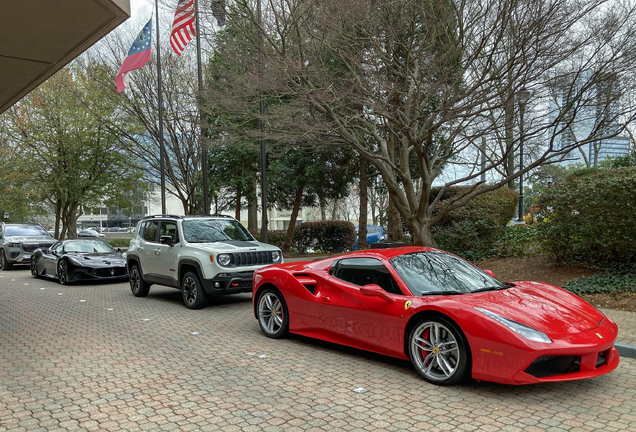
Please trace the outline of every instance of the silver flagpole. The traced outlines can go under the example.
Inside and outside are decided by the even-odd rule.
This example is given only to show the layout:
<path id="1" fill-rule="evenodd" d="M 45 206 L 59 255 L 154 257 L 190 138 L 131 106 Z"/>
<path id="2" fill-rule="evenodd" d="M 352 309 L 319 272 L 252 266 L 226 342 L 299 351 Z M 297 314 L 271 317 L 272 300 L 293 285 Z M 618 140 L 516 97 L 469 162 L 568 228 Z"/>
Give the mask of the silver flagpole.
<path id="1" fill-rule="evenodd" d="M 207 151 L 204 140 L 204 132 L 203 93 L 202 65 L 201 58 L 201 43 L 200 39 L 201 27 L 199 20 L 198 5 L 198 0 L 195 0 L 195 13 L 196 29 L 197 51 L 198 83 L 198 96 L 200 125 L 200 139 L 202 155 L 201 164 L 202 164 L 203 200 L 203 214 L 208 214 L 209 212 L 208 190 L 207 173 Z"/>
<path id="2" fill-rule="evenodd" d="M 161 65 L 160 44 L 159 19 L 159 15 L 158 0 L 155 1 L 156 10 L 156 35 L 157 57 L 158 96 L 159 124 L 159 137 L 158 137 L 160 144 L 160 166 L 161 196 L 162 214 L 166 214 L 166 202 L 165 179 L 165 152 L 163 132 L 163 108 L 162 85 Z"/>

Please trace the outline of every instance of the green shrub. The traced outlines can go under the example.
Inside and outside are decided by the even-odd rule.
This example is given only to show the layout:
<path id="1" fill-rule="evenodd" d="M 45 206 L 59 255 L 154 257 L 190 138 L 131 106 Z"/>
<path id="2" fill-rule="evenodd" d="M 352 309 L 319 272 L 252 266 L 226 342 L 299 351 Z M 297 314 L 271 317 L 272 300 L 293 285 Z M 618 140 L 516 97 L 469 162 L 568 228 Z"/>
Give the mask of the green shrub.
<path id="1" fill-rule="evenodd" d="M 501 236 L 497 241 L 495 245 L 496 255 L 501 257 L 516 256 L 522 256 L 527 254 L 530 247 L 536 245 L 537 239 L 537 227 L 534 225 L 510 225 L 504 227 L 501 232 Z"/>
<path id="2" fill-rule="evenodd" d="M 286 230 L 268 230 L 268 244 L 276 246 L 282 249 L 285 239 L 287 232 Z M 250 230 L 251 234 L 257 239 L 255 240 L 261 241 L 262 236 L 260 230 L 254 231 L 256 230 Z"/>
<path id="3" fill-rule="evenodd" d="M 306 222 L 296 227 L 293 240 L 293 246 L 301 252 L 304 252 L 311 247 L 325 252 L 351 250 L 355 242 L 356 238 L 355 226 L 351 222 L 343 221 L 320 221 L 318 222 Z"/>
<path id="4" fill-rule="evenodd" d="M 629 292 L 636 292 L 636 266 L 619 269 L 611 269 L 601 274 L 596 274 L 586 278 L 570 280 L 565 283 L 563 288 L 578 295 L 587 294 Z"/>
<path id="5" fill-rule="evenodd" d="M 592 263 L 631 263 L 636 261 L 636 227 L 634 213 L 636 209 L 636 168 L 603 169 L 581 176 L 572 176 L 560 183 L 545 189 L 539 197 L 537 204 L 538 233 L 544 249 L 560 262 L 574 261 Z"/>
<path id="6" fill-rule="evenodd" d="M 450 251 L 466 258 L 474 260 L 495 254 L 495 243 L 501 235 L 503 229 L 511 219 L 517 206 L 518 197 L 517 193 L 507 188 L 500 188 L 493 191 L 477 196 L 466 205 L 452 211 L 444 217 L 434 229 L 435 238 L 440 248 Z M 458 193 L 461 189 L 456 189 L 454 193 Z"/>
<path id="7" fill-rule="evenodd" d="M 112 246 L 116 248 L 118 247 L 123 248 L 128 248 L 130 244 L 131 239 L 125 238 L 115 238 L 108 241 L 108 243 Z"/>

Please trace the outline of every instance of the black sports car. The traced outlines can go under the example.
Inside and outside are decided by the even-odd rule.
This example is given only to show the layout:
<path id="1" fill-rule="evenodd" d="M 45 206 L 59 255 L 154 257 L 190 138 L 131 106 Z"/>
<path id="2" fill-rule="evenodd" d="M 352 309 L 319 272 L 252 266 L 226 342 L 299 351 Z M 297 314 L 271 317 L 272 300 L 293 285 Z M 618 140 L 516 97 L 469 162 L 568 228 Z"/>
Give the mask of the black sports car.
<path id="1" fill-rule="evenodd" d="M 55 278 L 62 284 L 84 280 L 104 280 L 128 278 L 125 255 L 120 249 L 115 249 L 109 244 L 101 240 L 79 239 L 59 241 L 55 243 L 48 249 L 38 249 L 33 253 L 31 261 L 31 272 L 34 277 L 44 277 Z"/>

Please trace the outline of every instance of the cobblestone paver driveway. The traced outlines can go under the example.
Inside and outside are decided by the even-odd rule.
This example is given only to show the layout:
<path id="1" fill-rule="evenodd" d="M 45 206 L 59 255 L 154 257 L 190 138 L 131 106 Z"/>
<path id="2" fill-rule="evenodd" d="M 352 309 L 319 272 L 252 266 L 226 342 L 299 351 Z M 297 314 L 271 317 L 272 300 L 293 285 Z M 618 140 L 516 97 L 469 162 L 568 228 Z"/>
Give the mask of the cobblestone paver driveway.
<path id="1" fill-rule="evenodd" d="M 623 359 L 617 371 L 593 380 L 547 385 L 517 387 L 480 383 L 444 388 L 431 385 L 419 378 L 409 363 L 299 337 L 273 341 L 263 336 L 253 315 L 248 294 L 217 300 L 204 309 L 195 311 L 184 308 L 178 291 L 154 286 L 147 298 L 134 298 L 126 283 L 61 286 L 51 281 L 32 279 L 27 269 L 0 272 L 0 431 L 43 430 L 167 431 L 171 430 L 274 431 L 377 431 L 475 430 L 486 431 L 636 431 L 636 360 Z M 360 386 L 369 391 L 360 395 L 352 391 Z"/>

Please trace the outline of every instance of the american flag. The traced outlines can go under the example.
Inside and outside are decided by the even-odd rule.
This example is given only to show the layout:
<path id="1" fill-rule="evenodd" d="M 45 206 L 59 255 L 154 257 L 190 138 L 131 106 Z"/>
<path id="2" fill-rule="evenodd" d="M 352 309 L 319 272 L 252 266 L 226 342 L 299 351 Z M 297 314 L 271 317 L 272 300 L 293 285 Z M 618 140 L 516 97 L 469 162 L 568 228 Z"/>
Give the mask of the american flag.
<path id="1" fill-rule="evenodd" d="M 177 55 L 181 55 L 189 41 L 196 35 L 194 27 L 195 16 L 194 15 L 194 0 L 179 0 L 175 14 L 170 40 L 171 46 Z"/>

